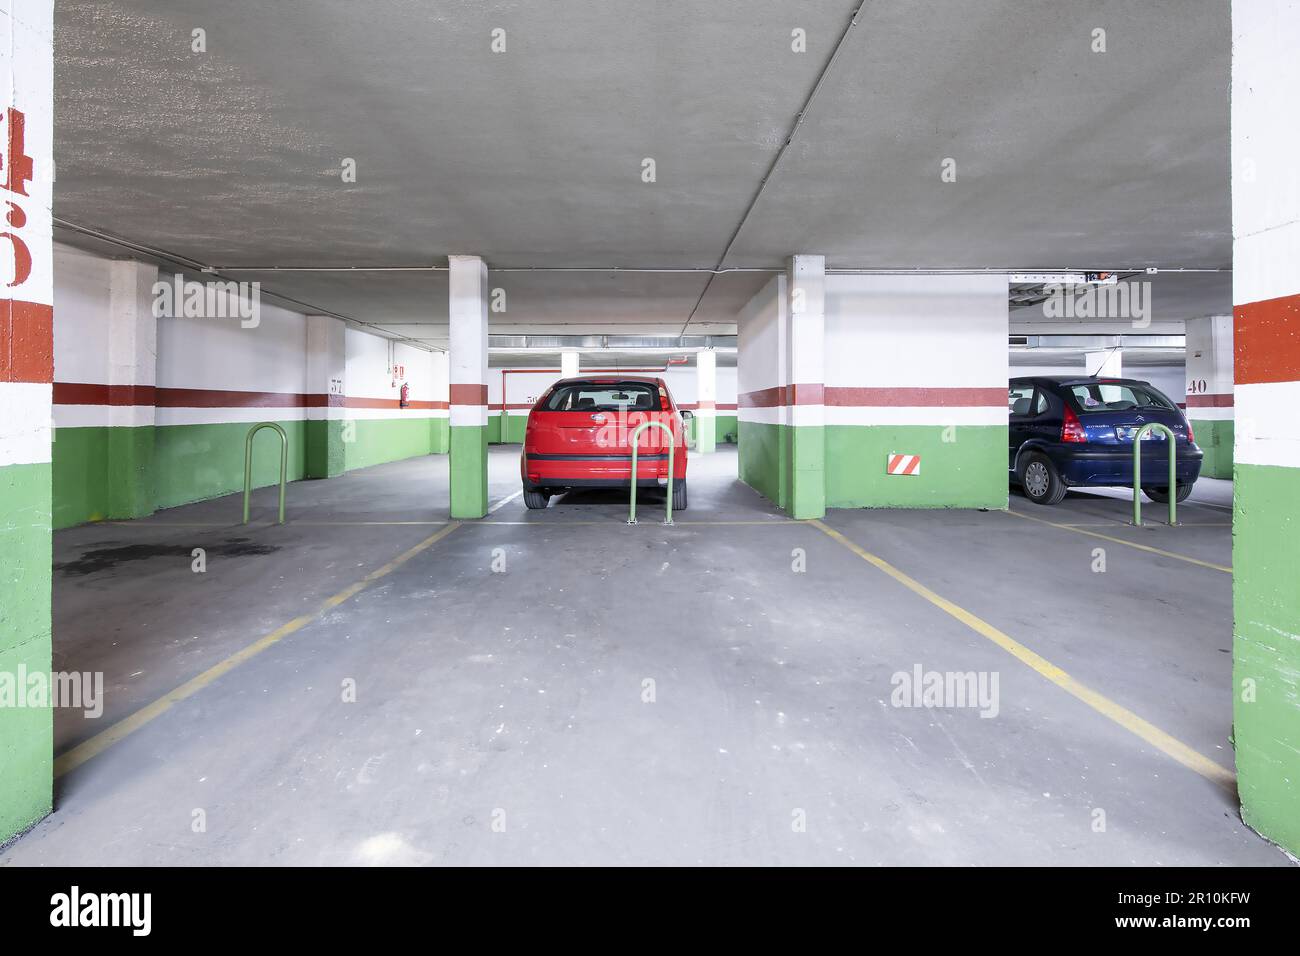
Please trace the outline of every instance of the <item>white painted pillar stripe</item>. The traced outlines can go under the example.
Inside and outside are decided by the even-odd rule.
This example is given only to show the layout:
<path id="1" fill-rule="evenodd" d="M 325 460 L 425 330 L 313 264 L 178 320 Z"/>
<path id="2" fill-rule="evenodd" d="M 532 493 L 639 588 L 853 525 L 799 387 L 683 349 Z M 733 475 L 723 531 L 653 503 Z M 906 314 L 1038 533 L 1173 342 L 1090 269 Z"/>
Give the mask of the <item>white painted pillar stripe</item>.
<path id="1" fill-rule="evenodd" d="M 450 341 L 449 400 L 452 426 L 485 426 L 487 421 L 488 317 L 488 279 L 486 263 L 478 256 L 450 256 L 449 261 L 449 303 Z"/>

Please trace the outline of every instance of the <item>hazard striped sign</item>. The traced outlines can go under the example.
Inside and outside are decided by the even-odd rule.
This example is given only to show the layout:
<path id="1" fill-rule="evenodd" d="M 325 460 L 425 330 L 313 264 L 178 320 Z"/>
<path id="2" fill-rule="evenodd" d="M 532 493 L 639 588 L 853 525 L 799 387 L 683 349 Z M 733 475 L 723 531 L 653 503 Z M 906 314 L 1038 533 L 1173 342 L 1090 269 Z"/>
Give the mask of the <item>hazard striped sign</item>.
<path id="1" fill-rule="evenodd" d="M 920 455 L 889 453 L 887 460 L 887 475 L 920 475 Z"/>

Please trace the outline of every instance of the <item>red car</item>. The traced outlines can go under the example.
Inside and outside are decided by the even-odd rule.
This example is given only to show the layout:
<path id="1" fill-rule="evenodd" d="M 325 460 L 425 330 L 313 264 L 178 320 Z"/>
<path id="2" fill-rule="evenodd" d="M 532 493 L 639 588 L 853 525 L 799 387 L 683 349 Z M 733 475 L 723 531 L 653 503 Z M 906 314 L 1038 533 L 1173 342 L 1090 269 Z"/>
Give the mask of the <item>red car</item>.
<path id="1" fill-rule="evenodd" d="M 643 422 L 659 422 L 671 429 L 673 450 L 673 511 L 687 508 L 687 456 L 683 417 L 690 418 L 690 412 L 679 413 L 662 378 L 613 375 L 609 376 L 590 376 L 562 379 L 554 384 L 529 412 L 521 461 L 525 505 L 531 509 L 545 509 L 551 496 L 576 488 L 631 488 L 631 434 Z M 670 436 L 654 425 L 641 432 L 638 441 L 638 487 L 658 487 L 667 483 Z"/>

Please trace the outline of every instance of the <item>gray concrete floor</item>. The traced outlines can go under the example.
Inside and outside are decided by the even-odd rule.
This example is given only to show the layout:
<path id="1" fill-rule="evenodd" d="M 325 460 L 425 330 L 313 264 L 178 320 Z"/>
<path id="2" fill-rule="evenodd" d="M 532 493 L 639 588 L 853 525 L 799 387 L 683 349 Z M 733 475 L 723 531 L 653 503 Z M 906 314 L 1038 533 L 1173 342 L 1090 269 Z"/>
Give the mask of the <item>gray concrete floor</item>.
<path id="1" fill-rule="evenodd" d="M 671 529 L 658 524 L 662 498 L 645 503 L 640 526 L 628 527 L 620 494 L 589 492 L 528 513 L 516 497 L 484 521 L 464 524 L 384 577 L 178 703 L 58 781 L 56 813 L 0 853 L 0 863 L 23 864 L 1286 864 L 1286 857 L 1241 824 L 1232 796 L 1112 722 L 812 526 L 788 521 L 735 478 L 735 449 L 691 461 L 691 507 Z M 1123 497 L 1084 492 L 1044 510 L 1013 494 L 1010 509 L 1052 525 L 996 511 L 833 511 L 826 524 L 1203 754 L 1230 768 L 1231 575 L 1121 542 L 1230 565 L 1230 529 L 1220 490 L 1207 486 L 1205 500 L 1182 509 L 1183 528 L 1129 528 Z M 55 668 L 104 671 L 108 701 L 99 721 L 61 710 L 55 725 L 59 752 L 95 735 L 371 573 L 437 531 L 446 519 L 447 459 L 433 456 L 289 487 L 290 524 L 239 527 L 237 497 L 199 503 L 135 522 L 84 527 L 55 534 Z M 891 707 L 892 674 L 923 669 L 998 673 L 1001 711 Z M 517 446 L 492 449 L 490 489 L 494 502 L 518 490 Z M 207 549 L 207 572 L 191 571 L 191 549 Z M 257 493 L 257 511 L 272 515 L 273 491 Z M 1097 547 L 1105 549 L 1106 572 L 1092 571 Z M 341 699 L 346 680 L 355 681 L 356 702 Z M 642 701 L 645 680 L 654 680 L 655 702 Z"/>

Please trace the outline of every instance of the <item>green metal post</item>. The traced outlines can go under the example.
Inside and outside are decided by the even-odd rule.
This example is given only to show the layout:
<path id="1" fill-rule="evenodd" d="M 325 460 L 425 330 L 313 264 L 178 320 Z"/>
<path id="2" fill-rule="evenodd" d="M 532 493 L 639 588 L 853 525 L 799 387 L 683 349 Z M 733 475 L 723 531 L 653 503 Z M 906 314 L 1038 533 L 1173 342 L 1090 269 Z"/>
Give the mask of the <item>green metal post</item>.
<path id="1" fill-rule="evenodd" d="M 636 525 L 636 503 L 638 468 L 638 443 L 641 433 L 651 426 L 659 428 L 668 433 L 668 470 L 666 518 L 663 524 L 672 525 L 672 508 L 674 469 L 675 437 L 671 428 L 662 422 L 648 421 L 638 426 L 633 432 L 630 440 L 632 447 L 631 478 L 631 492 L 628 525 Z"/>
<path id="2" fill-rule="evenodd" d="M 252 476 L 252 448 L 254 437 L 259 430 L 266 428 L 272 429 L 279 435 L 281 442 L 281 459 L 279 493 L 278 524 L 285 524 L 285 504 L 287 477 L 288 443 L 287 436 L 284 430 L 279 424 L 272 422 L 264 422 L 254 425 L 249 431 L 246 438 L 246 449 L 244 479 L 243 512 L 243 524 L 249 523 Z"/>
<path id="3" fill-rule="evenodd" d="M 1170 526 L 1176 525 L 1176 496 L 1177 492 L 1176 473 L 1176 437 L 1173 431 L 1163 424 L 1153 422 L 1142 426 L 1134 436 L 1133 447 L 1134 494 L 1133 499 L 1133 525 L 1142 526 L 1140 497 L 1141 481 L 1141 442 L 1146 433 L 1159 430 L 1165 434 L 1168 448 L 1168 522 Z"/>

